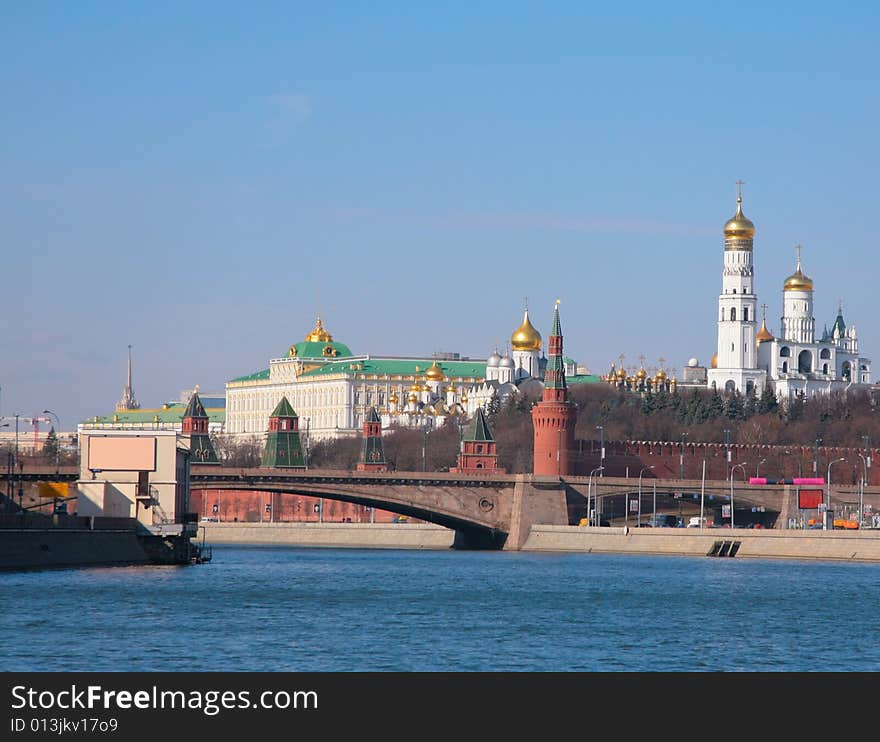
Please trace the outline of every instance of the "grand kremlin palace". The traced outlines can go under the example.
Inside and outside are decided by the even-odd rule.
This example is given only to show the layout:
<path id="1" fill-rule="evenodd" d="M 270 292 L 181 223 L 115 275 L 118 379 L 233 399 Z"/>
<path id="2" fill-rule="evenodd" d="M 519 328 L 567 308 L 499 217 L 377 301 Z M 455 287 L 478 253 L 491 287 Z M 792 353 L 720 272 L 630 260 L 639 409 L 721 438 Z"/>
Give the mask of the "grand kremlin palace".
<path id="1" fill-rule="evenodd" d="M 540 387 L 546 360 L 541 349 L 541 336 L 531 323 L 526 308 L 522 323 L 511 335 L 511 352 L 502 357 L 496 350 L 486 359 L 466 359 L 452 353 L 438 354 L 432 358 L 355 356 L 347 345 L 333 339 L 318 316 L 314 327 L 302 341 L 291 346 L 286 356 L 269 360 L 269 368 L 229 381 L 226 385 L 226 433 L 236 436 L 263 435 L 267 429 L 269 415 L 284 395 L 289 400 L 310 440 L 319 440 L 359 434 L 370 408 L 376 407 L 384 428 L 396 425 L 405 427 L 436 428 L 451 420 L 471 417 L 477 409 L 495 398 L 502 402 L 509 395 L 530 386 Z M 565 359 L 569 383 L 597 383 L 601 378 L 586 373 L 571 359 Z"/>

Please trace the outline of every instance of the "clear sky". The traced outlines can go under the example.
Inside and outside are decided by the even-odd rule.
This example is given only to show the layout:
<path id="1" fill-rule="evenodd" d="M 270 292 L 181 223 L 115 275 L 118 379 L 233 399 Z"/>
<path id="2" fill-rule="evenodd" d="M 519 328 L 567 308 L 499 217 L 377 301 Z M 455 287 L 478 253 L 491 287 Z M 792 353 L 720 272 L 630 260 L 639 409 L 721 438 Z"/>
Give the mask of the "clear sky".
<path id="1" fill-rule="evenodd" d="M 319 310 L 327 328 L 356 353 L 410 355 L 449 351 L 480 358 L 507 344 L 527 296 L 533 321 L 546 338 L 555 299 L 559 298 L 566 354 L 601 374 L 622 354 L 653 367 L 661 355 L 676 374 L 692 355 L 707 365 L 716 347 L 716 297 L 721 287 L 722 225 L 734 213 L 737 179 L 744 179 L 744 211 L 756 223 L 756 287 L 772 332 L 778 329 L 783 281 L 794 270 L 796 242 L 803 245 L 803 270 L 814 280 L 817 327 L 832 323 L 842 298 L 847 322 L 858 327 L 863 351 L 880 363 L 880 324 L 875 313 L 878 187 L 878 5 L 874 3 L 490 2 L 442 3 L 18 2 L 0 1 L 0 236 L 4 300 L 0 321 L 0 414 L 57 412 L 66 431 L 87 416 L 110 413 L 124 386 L 127 344 L 133 345 L 135 395 L 144 407 L 156 406 L 198 383 L 203 391 L 221 390 L 228 379 L 258 370 L 306 335 Z"/>

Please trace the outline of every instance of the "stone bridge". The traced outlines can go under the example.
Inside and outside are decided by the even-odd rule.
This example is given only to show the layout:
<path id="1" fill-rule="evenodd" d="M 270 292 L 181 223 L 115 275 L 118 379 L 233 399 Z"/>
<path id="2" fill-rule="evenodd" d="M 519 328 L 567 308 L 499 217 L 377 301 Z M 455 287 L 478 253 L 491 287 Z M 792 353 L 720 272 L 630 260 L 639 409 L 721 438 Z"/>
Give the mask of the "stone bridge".
<path id="1" fill-rule="evenodd" d="M 456 531 L 456 547 L 519 550 L 533 525 L 575 525 L 588 513 L 587 497 L 594 503 L 598 497 L 600 512 L 622 526 L 626 499 L 636 497 L 640 486 L 637 478 L 515 475 L 470 475 L 441 472 L 363 472 L 277 468 L 241 468 L 195 465 L 191 466 L 191 488 L 284 493 L 344 501 L 385 510 L 439 524 Z M 672 502 L 684 505 L 686 514 L 699 513 L 700 503 L 693 495 L 705 494 L 705 505 L 730 502 L 730 481 L 651 479 L 641 480 L 642 516 L 651 511 L 655 486 L 659 508 L 668 512 Z M 789 518 L 798 517 L 797 487 L 788 485 L 752 485 L 739 481 L 733 483 L 737 525 L 744 522 L 740 514 L 764 507 L 769 522 L 777 528 L 785 528 Z M 17 472 L 12 476 L 35 489 L 37 481 L 76 481 L 76 467 L 63 467 L 58 475 L 52 467 Z M 858 488 L 846 485 L 833 488 L 833 504 L 837 510 L 842 504 L 854 509 L 859 505 Z M 880 486 L 865 489 L 863 501 L 880 511 Z M 682 499 L 673 500 L 673 493 L 682 493 Z"/>

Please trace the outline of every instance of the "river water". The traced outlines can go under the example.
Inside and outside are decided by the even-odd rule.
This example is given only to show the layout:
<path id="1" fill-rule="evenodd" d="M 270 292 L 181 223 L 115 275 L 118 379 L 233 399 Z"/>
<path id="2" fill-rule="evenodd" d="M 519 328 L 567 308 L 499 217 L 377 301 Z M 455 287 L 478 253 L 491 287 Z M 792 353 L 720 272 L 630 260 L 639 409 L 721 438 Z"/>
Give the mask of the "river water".
<path id="1" fill-rule="evenodd" d="M 216 545 L 212 563 L 197 566 L 90 568 L 0 574 L 0 669 L 7 671 L 637 671 L 880 671 L 880 565 L 813 562 L 620 555 L 257 547 Z"/>

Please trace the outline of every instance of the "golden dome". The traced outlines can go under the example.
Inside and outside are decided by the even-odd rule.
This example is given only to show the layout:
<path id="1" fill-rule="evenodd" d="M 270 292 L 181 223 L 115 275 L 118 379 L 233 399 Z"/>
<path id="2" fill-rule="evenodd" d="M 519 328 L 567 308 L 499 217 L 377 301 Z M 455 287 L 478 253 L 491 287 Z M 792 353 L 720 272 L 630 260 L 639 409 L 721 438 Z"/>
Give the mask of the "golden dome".
<path id="1" fill-rule="evenodd" d="M 718 356 L 717 351 L 713 356 L 711 362 L 711 368 L 715 369 L 718 368 Z"/>
<path id="2" fill-rule="evenodd" d="M 399 398 L 396 392 L 392 392 L 389 396 L 388 400 L 389 400 L 390 403 L 394 403 L 396 404 L 399 400 Z"/>
<path id="3" fill-rule="evenodd" d="M 665 371 L 663 369 L 659 369 L 661 370 L 658 370 L 654 377 L 655 381 L 663 381 L 667 379 L 667 375 Z"/>
<path id="4" fill-rule="evenodd" d="M 622 365 L 617 371 L 617 378 L 620 380 L 625 380 L 626 378 L 626 371 Z"/>
<path id="5" fill-rule="evenodd" d="M 410 392 L 419 392 L 423 391 L 423 387 L 422 386 L 419 382 L 418 380 L 414 380 L 413 384 L 410 387 Z"/>
<path id="6" fill-rule="evenodd" d="M 332 342 L 332 336 L 324 328 L 321 321 L 320 316 L 317 316 L 315 328 L 305 337 L 305 341 L 310 342 Z"/>
<path id="7" fill-rule="evenodd" d="M 528 309 L 525 309 L 523 322 L 514 332 L 511 337 L 511 345 L 514 350 L 525 351 L 535 351 L 540 349 L 542 340 L 541 336 L 531 323 L 528 314 Z"/>
<path id="8" fill-rule="evenodd" d="M 798 263 L 796 271 L 786 279 L 784 286 L 784 291 L 812 291 L 814 287 L 812 280 L 803 273 L 801 269 L 800 262 Z"/>
<path id="9" fill-rule="evenodd" d="M 442 369 L 438 365 L 436 359 L 435 359 L 432 365 L 426 370 L 425 375 L 426 379 L 432 381 L 441 381 L 445 378 Z"/>
<path id="10" fill-rule="evenodd" d="M 635 376 L 636 378 L 640 380 L 644 380 L 648 375 L 644 368 L 640 367 Z"/>
<path id="11" fill-rule="evenodd" d="M 740 193 L 737 199 L 737 207 L 735 215 L 724 224 L 724 235 L 726 239 L 735 239 L 740 240 L 749 239 L 753 239 L 755 232 L 755 227 L 752 221 L 745 217 L 742 211 L 742 198 Z"/>
<path id="12" fill-rule="evenodd" d="M 760 345 L 763 341 L 775 340 L 774 336 L 769 331 L 766 327 L 765 320 L 764 320 L 760 329 L 756 336 L 756 345 Z"/>
<path id="13" fill-rule="evenodd" d="M 411 391 L 408 395 L 408 401 L 413 402 L 417 402 L 418 400 L 418 396 L 416 392 L 415 391 Z"/>

